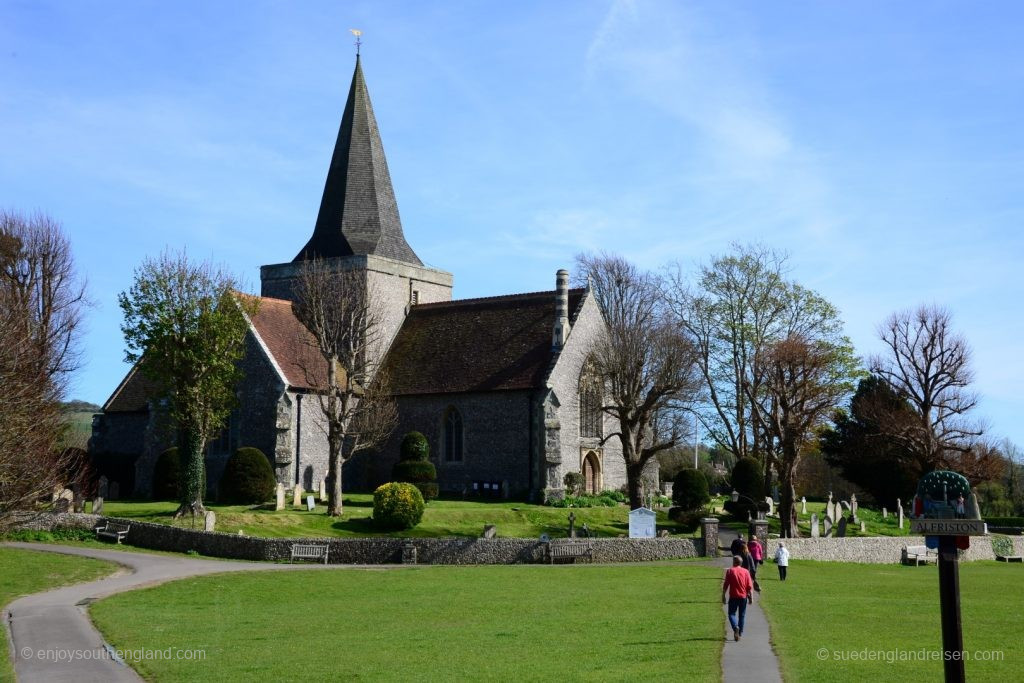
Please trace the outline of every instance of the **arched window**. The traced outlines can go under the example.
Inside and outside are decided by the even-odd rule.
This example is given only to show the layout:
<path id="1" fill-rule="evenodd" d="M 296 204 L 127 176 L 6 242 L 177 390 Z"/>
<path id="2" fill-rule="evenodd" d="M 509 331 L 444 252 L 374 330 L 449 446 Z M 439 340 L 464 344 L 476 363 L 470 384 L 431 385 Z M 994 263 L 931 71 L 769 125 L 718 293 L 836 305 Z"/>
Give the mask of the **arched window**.
<path id="1" fill-rule="evenodd" d="M 584 366 L 580 376 L 579 387 L 579 408 L 580 436 L 586 438 L 601 437 L 603 433 L 603 423 L 601 407 L 603 398 L 603 384 L 592 361 L 588 361 Z"/>
<path id="2" fill-rule="evenodd" d="M 461 462 L 463 459 L 463 425 L 461 416 L 455 407 L 450 407 L 445 415 L 443 433 L 443 448 L 445 461 L 450 462 Z"/>

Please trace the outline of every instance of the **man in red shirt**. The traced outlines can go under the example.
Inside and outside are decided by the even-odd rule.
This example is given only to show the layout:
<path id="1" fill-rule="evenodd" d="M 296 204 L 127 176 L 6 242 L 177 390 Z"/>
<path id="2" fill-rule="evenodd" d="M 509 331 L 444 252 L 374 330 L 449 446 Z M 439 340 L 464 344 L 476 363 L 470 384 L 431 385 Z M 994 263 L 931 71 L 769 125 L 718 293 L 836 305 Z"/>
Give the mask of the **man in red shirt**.
<path id="1" fill-rule="evenodd" d="M 738 556 L 733 556 L 733 565 L 730 569 L 726 570 L 722 588 L 723 592 L 723 603 L 728 596 L 728 618 L 733 629 L 735 641 L 739 641 L 743 631 L 747 603 L 752 602 L 753 583 L 749 571 L 741 566 L 742 558 Z"/>

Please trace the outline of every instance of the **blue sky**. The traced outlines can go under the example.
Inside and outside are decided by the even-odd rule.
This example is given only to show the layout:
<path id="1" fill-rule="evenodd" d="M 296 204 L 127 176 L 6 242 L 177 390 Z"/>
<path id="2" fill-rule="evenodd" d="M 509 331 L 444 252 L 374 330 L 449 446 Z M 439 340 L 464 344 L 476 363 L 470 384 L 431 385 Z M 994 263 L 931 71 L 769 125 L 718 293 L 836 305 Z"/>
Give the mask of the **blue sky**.
<path id="1" fill-rule="evenodd" d="M 0 1 L 0 207 L 24 211 L 44 210 L 64 223 L 95 302 L 84 341 L 86 365 L 75 378 L 74 396 L 104 402 L 125 371 L 116 295 L 130 286 L 134 267 L 167 246 L 228 265 L 255 289 L 261 264 L 289 261 L 311 234 L 355 59 L 349 27 L 364 30 L 363 61 L 408 240 L 426 263 L 454 273 L 457 298 L 553 288 L 554 272 L 583 250 L 609 249 L 652 269 L 676 260 L 691 268 L 737 243 L 763 242 L 790 253 L 791 276 L 835 302 L 861 355 L 880 350 L 875 328 L 890 312 L 924 303 L 947 306 L 974 349 L 975 385 L 991 435 L 1024 444 L 1023 278 L 1024 84 L 1024 5 L 1013 2 L 370 2 Z"/>

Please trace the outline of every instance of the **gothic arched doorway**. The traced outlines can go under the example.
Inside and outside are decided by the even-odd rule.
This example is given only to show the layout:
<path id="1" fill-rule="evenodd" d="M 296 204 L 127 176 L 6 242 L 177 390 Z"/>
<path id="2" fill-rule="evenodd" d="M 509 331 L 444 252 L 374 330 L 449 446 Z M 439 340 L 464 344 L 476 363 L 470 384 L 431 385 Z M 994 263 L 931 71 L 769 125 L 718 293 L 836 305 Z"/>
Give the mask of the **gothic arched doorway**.
<path id="1" fill-rule="evenodd" d="M 584 481 L 585 493 L 593 495 L 599 493 L 602 487 L 601 466 L 599 454 L 595 451 L 591 450 L 584 455 L 581 470 L 584 477 Z"/>

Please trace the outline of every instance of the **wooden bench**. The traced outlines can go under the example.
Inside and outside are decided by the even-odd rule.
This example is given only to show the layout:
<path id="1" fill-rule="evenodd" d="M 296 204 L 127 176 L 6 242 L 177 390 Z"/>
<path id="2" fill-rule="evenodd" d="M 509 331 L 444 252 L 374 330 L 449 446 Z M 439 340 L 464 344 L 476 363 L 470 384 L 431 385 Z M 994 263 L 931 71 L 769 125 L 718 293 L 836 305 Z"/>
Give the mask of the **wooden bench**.
<path id="1" fill-rule="evenodd" d="M 291 562 L 297 559 L 304 560 L 313 560 L 318 561 L 322 560 L 324 564 L 328 564 L 328 554 L 329 548 L 327 545 L 309 544 L 293 544 L 291 547 Z"/>
<path id="2" fill-rule="evenodd" d="M 588 541 L 570 541 L 566 542 L 553 542 L 548 545 L 548 558 L 550 564 L 554 564 L 556 560 L 574 563 L 580 558 L 585 558 L 592 563 L 592 544 Z"/>
<path id="3" fill-rule="evenodd" d="M 113 540 L 119 545 L 126 536 L 130 529 L 130 524 L 118 522 L 109 521 L 104 524 L 96 526 L 94 530 L 98 538 L 107 538 Z"/>
<path id="4" fill-rule="evenodd" d="M 1024 556 L 1014 555 L 1005 556 L 996 554 L 996 560 L 1009 563 L 1014 562 L 1020 563 L 1024 563 Z"/>
<path id="5" fill-rule="evenodd" d="M 903 564 L 910 564 L 912 561 L 916 567 L 930 562 L 937 562 L 937 555 L 936 551 L 931 550 L 924 546 L 905 546 L 903 549 L 903 555 L 902 560 Z"/>

